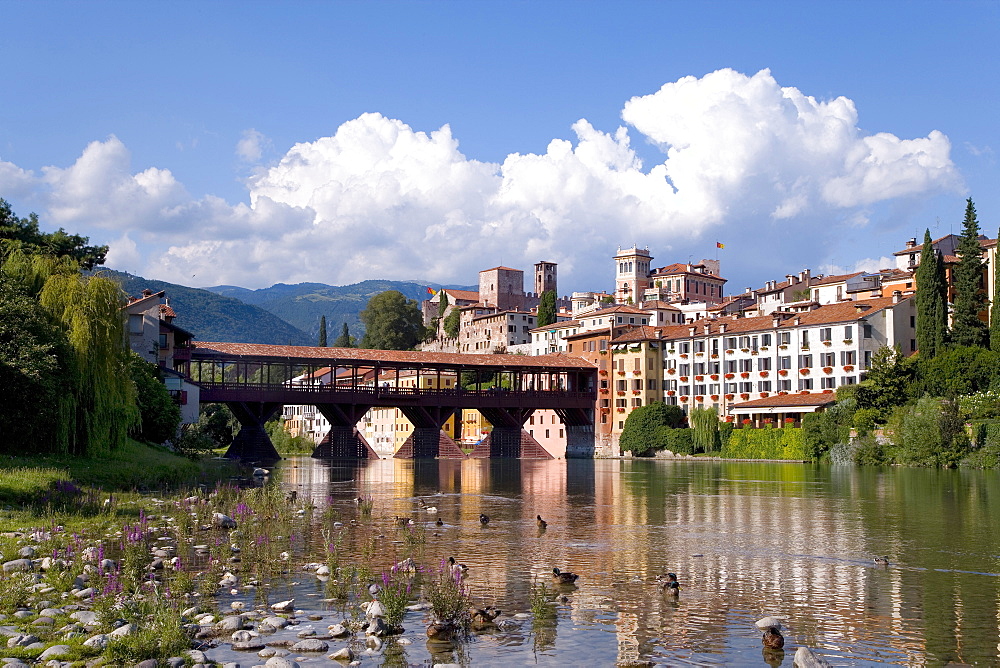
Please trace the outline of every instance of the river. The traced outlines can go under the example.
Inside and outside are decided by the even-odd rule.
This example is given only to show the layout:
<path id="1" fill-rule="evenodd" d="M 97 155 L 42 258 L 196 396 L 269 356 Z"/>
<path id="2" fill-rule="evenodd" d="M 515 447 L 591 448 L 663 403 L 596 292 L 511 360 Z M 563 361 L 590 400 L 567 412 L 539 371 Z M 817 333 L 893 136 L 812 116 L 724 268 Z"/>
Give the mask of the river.
<path id="1" fill-rule="evenodd" d="M 280 463 L 281 485 L 318 504 L 342 506 L 345 520 L 357 513 L 353 500 L 360 495 L 374 499 L 373 523 L 390 522 L 393 516 L 412 517 L 424 537 L 417 560 L 433 566 L 450 555 L 470 566 L 466 582 L 477 603 L 495 605 L 507 613 L 527 612 L 532 580 L 551 582 L 552 567 L 580 574 L 575 587 L 559 592 L 555 621 L 537 625 L 521 619 L 521 629 L 473 636 L 469 642 L 440 652 L 426 642 L 420 617 L 407 617 L 405 643 L 389 655 L 368 656 L 366 664 L 454 661 L 471 665 L 608 665 L 641 660 L 661 665 L 791 665 L 796 646 L 810 646 L 834 665 L 941 665 L 949 662 L 997 665 L 1000 634 L 1000 530 L 1000 472 L 848 467 L 771 463 L 626 460 L 514 461 L 510 460 L 422 461 L 386 460 L 348 464 L 293 457 Z M 785 617 L 785 655 L 765 655 L 754 621 L 766 615 Z M 390 531 L 376 547 L 374 535 L 366 557 L 377 571 L 407 552 L 405 543 Z M 669 571 L 677 573 L 682 587 L 679 598 L 664 595 L 653 579 Z M 875 555 L 888 556 L 889 566 L 873 563 Z M 536 525 L 536 514 L 548 523 L 544 532 Z"/>

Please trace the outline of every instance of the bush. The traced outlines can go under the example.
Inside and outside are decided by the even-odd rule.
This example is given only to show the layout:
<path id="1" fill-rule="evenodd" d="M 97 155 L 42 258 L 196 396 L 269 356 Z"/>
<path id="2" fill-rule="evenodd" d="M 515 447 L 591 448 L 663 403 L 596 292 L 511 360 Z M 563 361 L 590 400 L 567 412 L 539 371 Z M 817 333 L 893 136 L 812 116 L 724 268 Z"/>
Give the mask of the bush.
<path id="1" fill-rule="evenodd" d="M 139 439 L 156 444 L 177 438 L 181 415 L 180 408 L 173 400 L 160 377 L 157 366 L 146 361 L 133 351 L 130 358 L 130 372 L 137 391 L 137 403 L 140 415 L 140 422 L 133 430 L 133 435 Z"/>
<path id="2" fill-rule="evenodd" d="M 908 465 L 954 467 L 970 450 L 970 444 L 959 415 L 957 403 L 928 396 L 920 399 L 914 404 L 897 408 L 891 415 L 889 422 L 894 458 L 897 463 Z"/>
<path id="3" fill-rule="evenodd" d="M 665 448 L 676 454 L 693 454 L 693 429 L 685 428 L 677 428 L 661 427 L 665 440 L 666 444 Z"/>
<path id="4" fill-rule="evenodd" d="M 856 439 L 850 445 L 851 460 L 858 465 L 873 465 L 877 466 L 887 464 L 891 462 L 891 458 L 884 445 L 878 441 L 872 433 Z"/>
<path id="5" fill-rule="evenodd" d="M 801 428 L 786 428 L 779 429 L 767 428 L 761 429 L 745 428 L 737 430 L 733 430 L 728 442 L 722 451 L 722 455 L 727 458 L 746 459 L 803 460 L 807 459 L 802 432 Z"/>
<path id="6" fill-rule="evenodd" d="M 670 428 L 676 421 L 676 415 L 668 409 L 672 409 L 659 401 L 645 406 L 638 407 L 632 411 L 626 420 L 620 437 L 619 444 L 622 450 L 630 452 L 636 456 L 640 456 L 648 452 L 663 449 L 669 449 L 668 442 L 669 436 L 664 427 Z"/>

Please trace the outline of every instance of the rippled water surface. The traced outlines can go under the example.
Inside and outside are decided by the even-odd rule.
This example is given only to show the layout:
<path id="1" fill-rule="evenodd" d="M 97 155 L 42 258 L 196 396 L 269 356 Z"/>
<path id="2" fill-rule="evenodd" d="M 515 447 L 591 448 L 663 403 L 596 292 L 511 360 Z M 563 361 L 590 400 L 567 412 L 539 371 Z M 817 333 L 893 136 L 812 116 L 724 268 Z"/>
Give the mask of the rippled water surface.
<path id="1" fill-rule="evenodd" d="M 542 626 L 525 619 L 519 631 L 476 635 L 467 643 L 441 651 L 426 642 L 423 613 L 410 613 L 404 623 L 408 644 L 387 646 L 387 653 L 362 657 L 365 665 L 454 661 L 470 665 L 606 665 L 641 660 L 663 665 L 791 665 L 796 646 L 809 645 L 835 665 L 997 663 L 1000 620 L 1000 474 L 994 472 L 876 469 L 762 463 L 622 461 L 379 461 L 344 464 L 301 458 L 283 461 L 278 476 L 283 486 L 320 505 L 337 505 L 347 531 L 358 510 L 353 500 L 360 495 L 374 498 L 373 517 L 344 544 L 378 572 L 409 553 L 429 567 L 452 555 L 469 566 L 468 585 L 477 602 L 496 605 L 506 613 L 527 612 L 531 580 L 548 581 L 553 566 L 580 574 L 577 585 L 559 593 L 556 621 Z M 787 618 L 785 655 L 764 655 L 754 621 L 768 614 Z M 323 609 L 316 583 L 303 575 L 292 588 L 298 605 Z M 426 539 L 416 546 L 391 524 L 394 516 L 412 517 Z M 663 595 L 653 578 L 669 571 L 677 572 L 683 588 L 678 599 Z M 339 618 L 336 610 L 326 610 L 317 630 Z M 873 555 L 888 555 L 889 567 L 873 564 Z M 544 533 L 535 524 L 538 513 L 549 523 Z M 420 500 L 439 509 L 436 515 L 424 511 Z M 479 524 L 480 512 L 491 516 L 487 526 Z"/>

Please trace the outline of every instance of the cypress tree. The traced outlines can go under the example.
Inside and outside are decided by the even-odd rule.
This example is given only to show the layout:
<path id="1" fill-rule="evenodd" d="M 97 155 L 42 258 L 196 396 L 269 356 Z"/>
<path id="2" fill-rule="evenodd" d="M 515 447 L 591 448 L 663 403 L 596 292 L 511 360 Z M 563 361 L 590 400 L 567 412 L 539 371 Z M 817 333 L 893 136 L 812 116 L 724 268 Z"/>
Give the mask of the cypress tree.
<path id="1" fill-rule="evenodd" d="M 557 321 L 556 304 L 556 296 L 554 290 L 546 290 L 540 296 L 537 314 L 537 321 L 536 326 L 541 327 L 549 325 Z"/>
<path id="2" fill-rule="evenodd" d="M 945 295 L 946 286 L 943 277 L 939 272 L 944 270 L 940 258 L 933 247 L 929 230 L 925 230 L 925 236 L 920 258 L 920 263 L 915 274 L 917 290 L 916 297 L 916 335 L 918 347 L 922 359 L 928 359 L 937 355 L 942 349 L 947 328 L 947 309 Z"/>
<path id="3" fill-rule="evenodd" d="M 326 320 L 325 315 L 322 315 L 320 320 L 318 340 L 318 347 L 327 347 L 327 324 Z"/>
<path id="4" fill-rule="evenodd" d="M 349 331 L 348 325 L 345 321 L 342 326 L 342 331 L 339 337 L 334 341 L 333 346 L 340 348 L 350 348 L 355 346 Z"/>
<path id="5" fill-rule="evenodd" d="M 1000 256 L 995 251 L 994 256 L 993 279 L 994 297 L 990 313 L 990 339 L 991 349 L 995 351 L 1000 351 L 1000 297 L 997 293 L 1000 288 Z M 998 243 L 1000 243 L 1000 231 L 998 231 Z"/>
<path id="6" fill-rule="evenodd" d="M 955 344 L 963 346 L 987 346 L 989 333 L 987 326 L 979 317 L 979 313 L 986 310 L 986 299 L 982 283 L 984 264 L 981 257 L 982 252 L 979 240 L 980 230 L 973 201 L 968 198 L 963 229 L 957 248 L 959 261 L 954 270 L 956 294 L 953 310 L 951 338 Z"/>

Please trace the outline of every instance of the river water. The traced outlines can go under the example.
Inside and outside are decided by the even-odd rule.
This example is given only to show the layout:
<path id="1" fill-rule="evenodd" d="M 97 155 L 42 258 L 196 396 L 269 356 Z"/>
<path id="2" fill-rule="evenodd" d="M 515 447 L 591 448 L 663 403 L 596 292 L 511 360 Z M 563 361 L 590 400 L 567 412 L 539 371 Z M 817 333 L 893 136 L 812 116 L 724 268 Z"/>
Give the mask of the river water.
<path id="1" fill-rule="evenodd" d="M 544 625 L 521 619 L 521 629 L 472 636 L 469 642 L 443 650 L 425 640 L 423 617 L 411 612 L 405 621 L 404 645 L 362 658 L 365 665 L 453 661 L 470 665 L 607 665 L 644 660 L 659 665 L 791 665 L 796 646 L 809 646 L 835 665 L 1000 664 L 1000 473 L 962 470 L 884 469 L 773 463 L 623 460 L 518 461 L 514 460 L 415 461 L 387 460 L 346 464 L 293 457 L 280 463 L 280 484 L 317 504 L 340 506 L 345 524 L 359 513 L 353 501 L 359 495 L 373 498 L 372 525 L 386 526 L 394 516 L 411 517 L 424 537 L 416 559 L 432 566 L 451 555 L 469 566 L 467 584 L 476 602 L 499 606 L 505 613 L 527 612 L 532 580 L 551 582 L 552 567 L 580 574 L 575 587 L 559 589 L 556 620 Z M 363 556 L 377 573 L 413 549 L 393 531 L 373 529 Z M 764 654 L 754 621 L 769 614 L 786 618 L 784 655 Z M 676 572 L 682 585 L 680 597 L 665 596 L 653 580 L 668 571 Z M 874 564 L 874 555 L 888 555 L 889 566 Z M 543 532 L 537 527 L 536 514 L 549 524 Z M 485 526 L 478 521 L 481 512 L 491 518 Z M 428 514 L 423 503 L 439 510 Z"/>

